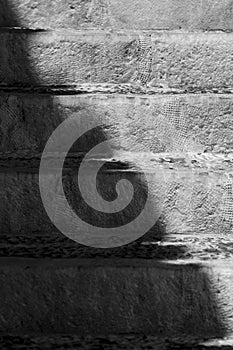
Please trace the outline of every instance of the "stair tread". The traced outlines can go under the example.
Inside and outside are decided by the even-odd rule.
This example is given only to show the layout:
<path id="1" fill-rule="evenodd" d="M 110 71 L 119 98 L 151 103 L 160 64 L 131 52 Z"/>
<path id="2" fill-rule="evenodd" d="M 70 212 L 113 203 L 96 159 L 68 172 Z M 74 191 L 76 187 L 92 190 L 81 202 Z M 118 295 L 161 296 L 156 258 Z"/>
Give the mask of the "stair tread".
<path id="1" fill-rule="evenodd" d="M 111 350 L 120 349 L 145 350 L 154 349 L 158 350 L 185 349 L 199 350 L 204 349 L 233 349 L 233 338 L 214 339 L 208 340 L 203 339 L 203 340 L 192 338 L 176 338 L 176 339 L 151 336 L 136 334 L 124 334 L 105 336 L 93 336 L 89 335 L 85 336 L 80 336 L 72 334 L 35 334 L 31 335 L 23 334 L 0 334 L 0 345 L 2 350 L 8 350 L 11 346 L 16 350 L 26 346 L 28 350 L 39 349 L 80 349 L 96 350 L 98 349 Z"/>
<path id="2" fill-rule="evenodd" d="M 163 260 L 206 261 L 217 261 L 233 259 L 233 243 L 231 234 L 205 234 L 205 232 L 193 234 L 182 234 L 166 235 L 157 239 L 142 238 L 137 241 L 125 246 L 113 248 L 103 249 L 84 246 L 75 242 L 56 232 L 51 232 L 51 235 L 36 234 L 28 235 L 14 235 L 16 236 L 4 235 L 0 235 L 0 257 L 45 258 L 63 259 L 82 258 L 109 258 L 136 259 Z"/>
<path id="3" fill-rule="evenodd" d="M 233 163 L 233 153 L 227 154 L 217 154 L 202 152 L 198 153 L 190 152 L 177 152 L 169 153 L 161 152 L 157 153 L 147 152 L 133 152 L 115 151 L 112 158 L 103 154 L 92 156 L 86 160 L 93 166 L 100 161 L 104 161 L 107 166 L 106 170 L 113 171 L 120 171 L 125 172 L 129 171 L 142 172 L 153 172 L 157 171 L 157 166 L 162 165 L 164 169 L 176 169 L 183 172 L 187 169 L 198 170 L 196 171 L 207 175 L 212 172 L 231 172 Z M 4 173 L 4 170 L 12 169 L 12 171 L 19 169 L 23 172 L 29 172 L 38 171 L 42 155 L 42 153 L 33 154 L 32 152 L 28 151 L 16 152 L 0 152 L 0 171 Z M 56 160 L 66 156 L 66 160 L 64 165 L 64 169 L 71 169 L 80 165 L 86 153 L 84 152 L 70 153 L 66 154 L 61 152 L 54 152 L 47 155 L 51 165 L 56 164 Z M 139 165 L 143 168 L 138 168 Z"/>

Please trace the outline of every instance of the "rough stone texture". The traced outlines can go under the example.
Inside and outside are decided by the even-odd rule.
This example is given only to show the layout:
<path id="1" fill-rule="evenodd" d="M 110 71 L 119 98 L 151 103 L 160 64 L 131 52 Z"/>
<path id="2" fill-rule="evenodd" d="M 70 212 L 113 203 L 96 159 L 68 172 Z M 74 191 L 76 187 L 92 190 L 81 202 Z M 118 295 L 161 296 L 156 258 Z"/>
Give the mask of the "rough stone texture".
<path id="1" fill-rule="evenodd" d="M 7 235 L 0 236 L 0 257 L 43 258 L 61 259 L 84 258 L 91 258 L 95 259 L 102 258 L 118 258 L 127 259 L 131 258 L 144 259 L 168 259 L 170 260 L 191 258 L 196 259 L 200 257 L 204 260 L 204 256 L 210 257 L 208 249 L 213 241 L 216 245 L 216 252 L 220 246 L 220 236 L 208 237 L 205 240 L 206 234 L 199 240 L 200 246 L 197 243 L 195 253 L 193 244 L 191 250 L 187 243 L 196 239 L 196 236 L 187 236 L 187 240 L 183 237 L 178 238 L 167 236 L 162 237 L 161 227 L 157 226 L 157 237 L 158 241 L 147 241 L 144 237 L 137 241 L 127 245 L 119 247 L 106 249 L 89 247 L 81 245 L 69 239 L 60 233 L 50 231 L 50 235 L 33 233 L 32 235 L 11 236 Z M 228 258 L 232 255 L 230 243 L 228 237 L 228 245 L 226 243 L 226 249 L 221 250 L 222 256 Z M 227 240 L 225 236 L 224 243 Z M 203 249 L 200 249 L 201 244 Z"/>
<path id="2" fill-rule="evenodd" d="M 43 234 L 34 233 L 30 235 L 13 235 L 15 236 L 3 235 L 0 236 L 0 257 L 43 258 L 61 259 L 84 258 L 91 258 L 95 259 L 102 258 L 120 258 L 125 259 L 134 258 L 141 259 L 172 260 L 204 261 L 228 259 L 233 259 L 232 239 L 232 235 L 223 232 L 218 234 L 206 234 L 202 235 L 195 233 L 180 235 L 182 234 L 167 235 L 163 232 L 161 226 L 157 224 L 157 232 L 152 235 L 148 234 L 134 242 L 124 246 L 106 249 L 89 247 L 77 243 L 69 239 L 62 234 L 52 231 L 48 234 Z"/>
<path id="3" fill-rule="evenodd" d="M 142 85 L 150 84 L 155 87 L 178 88 L 186 90 L 198 89 L 202 91 L 226 88 L 232 91 L 233 69 L 232 56 L 233 52 L 232 43 L 232 34 L 215 33 L 205 34 L 188 34 L 154 33 L 150 35 L 134 33 L 115 33 L 99 31 L 74 31 L 36 32 L 30 33 L 19 31 L 0 32 L 0 38 L 2 47 L 0 57 L 0 81 L 2 85 L 73 85 L 81 83 L 112 83 L 116 84 L 131 83 Z"/>
<path id="4" fill-rule="evenodd" d="M 42 152 L 48 139 L 57 126 L 68 117 L 76 117 L 83 126 L 88 125 L 89 121 L 95 119 L 101 124 L 100 129 L 96 129 L 76 144 L 74 148 L 78 153 L 92 149 L 92 144 L 108 140 L 110 154 L 118 151 L 143 152 L 199 152 L 228 153 L 232 152 L 233 121 L 232 111 L 233 107 L 233 98 L 228 95 L 217 96 L 213 94 L 195 95 L 190 94 L 161 96 L 115 95 L 100 94 L 90 95 L 60 96 L 14 93 L 0 93 L 0 152 L 9 152 L 13 154 L 17 152 L 24 151 L 31 155 Z"/>
<path id="5" fill-rule="evenodd" d="M 128 332 L 181 337 L 222 337 L 233 330 L 232 260 L 221 261 L 232 256 L 233 200 L 232 153 L 232 96 L 157 96 L 140 98 L 136 96 L 82 96 L 76 97 L 24 94 L 1 94 L 0 98 L 0 153 L 0 170 L 0 257 L 21 257 L 21 259 L 0 259 L 0 332 L 66 332 L 103 334 Z M 187 33 L 183 31 L 232 31 L 232 0 L 196 0 L 135 1 L 113 0 L 72 0 L 66 1 L 2 0 L 0 4 L 0 26 L 56 29 L 52 31 L 22 29 L 0 29 L 0 85 L 2 90 L 22 88 L 34 91 L 75 93 L 97 91 L 128 93 L 233 92 L 232 34 L 214 33 Z M 64 187 L 69 202 L 81 218 L 92 224 L 108 228 L 123 225 L 134 219 L 144 206 L 149 191 L 148 219 L 159 211 L 160 218 L 146 235 L 128 246 L 106 250 L 85 247 L 70 240 L 57 231 L 47 216 L 41 202 L 38 183 L 38 168 L 41 152 L 50 134 L 64 120 L 74 115 L 82 116 L 81 123 L 87 125 L 91 118 L 99 119 L 105 126 L 82 138 L 73 148 L 76 153 L 66 161 L 64 172 Z M 132 182 L 135 190 L 133 199 L 128 207 L 114 216 L 94 211 L 85 204 L 78 189 L 76 172 L 84 151 L 105 139 L 109 140 L 109 158 L 103 173 L 97 177 L 97 188 L 103 198 L 111 200 L 116 198 L 115 185 L 123 176 Z M 61 190 L 54 170 L 49 169 L 42 175 L 50 186 L 48 193 L 55 220 L 61 220 Z M 0 340 L 1 348 L 37 346 L 42 340 L 29 339 L 3 336 Z M 143 347 L 204 348 L 209 345 L 189 341 L 187 345 L 160 341 L 153 344 L 144 339 Z M 86 342 L 67 344 L 67 339 L 49 339 L 55 349 L 71 346 L 85 348 Z M 85 186 L 91 194 L 95 185 L 87 174 Z M 103 339 L 93 347 L 111 348 L 113 344 Z M 174 259 L 176 263 L 159 263 L 151 259 Z M 200 260 L 216 259 L 215 264 L 200 265 Z M 132 342 L 121 342 L 119 347 L 132 347 Z M 84 224 L 76 229 L 82 233 L 86 232 Z M 70 208 L 66 208 L 65 215 L 70 218 Z M 156 156 L 149 155 L 147 151 L 158 152 Z M 124 202 L 128 194 L 123 186 Z M 23 259 L 25 257 L 52 259 Z M 140 262 L 127 258 L 140 258 Z M 180 152 L 196 152 L 185 155 Z M 160 168 L 164 177 L 157 173 Z M 46 347 L 44 337 L 42 348 Z"/>
<path id="6" fill-rule="evenodd" d="M 94 27 L 101 28 L 147 29 L 190 30 L 217 30 L 232 31 L 233 27 L 232 22 L 233 17 L 232 4 L 232 0 L 167 0 L 162 1 L 158 0 L 132 0 L 128 1 L 122 0 L 72 0 L 68 1 L 64 0 L 55 0 L 51 1 L 41 0 L 39 2 L 35 0 L 1 0 L 0 9 L 0 26 L 16 26 L 40 28 L 55 28 L 59 27 L 66 28 L 90 28 Z"/>
<path id="7" fill-rule="evenodd" d="M 140 333 L 164 336 L 175 336 L 218 337 L 222 336 L 232 329 L 232 311 L 223 304 L 232 299 L 231 290 L 233 277 L 232 272 L 232 264 L 199 266 L 191 264 L 156 262 L 151 261 L 121 260 L 73 260 L 65 261 L 57 260 L 51 261 L 47 260 L 13 259 L 1 259 L 0 272 L 1 288 L 0 293 L 0 332 L 33 332 L 60 333 L 73 332 L 80 334 L 89 333 L 93 334 Z"/>
<path id="8" fill-rule="evenodd" d="M 80 336 L 72 334 L 54 334 L 50 335 L 40 334 L 33 335 L 11 334 L 2 334 L 0 337 L 1 350 L 9 350 L 10 347 L 16 350 L 21 349 L 25 347 L 29 350 L 41 350 L 60 349 L 75 350 L 79 349 L 88 350 L 99 350 L 103 349 L 108 350 L 149 350 L 153 349 L 160 350 L 182 350 L 186 349 L 193 350 L 215 350 L 219 349 L 224 350 L 232 350 L 233 341 L 232 337 L 207 340 L 205 339 L 201 341 L 192 337 L 187 337 L 186 339 L 157 337 L 137 334 L 127 334 L 103 336 Z"/>
<path id="9" fill-rule="evenodd" d="M 103 336 L 80 336 L 72 334 L 56 334 L 48 335 L 42 334 L 30 335 L 14 334 L 16 335 L 8 334 L 2 334 L 0 337 L 0 345 L 2 350 L 9 350 L 9 348 L 16 350 L 21 349 L 26 347 L 29 350 L 39 350 L 60 349 L 75 350 L 79 349 L 88 350 L 99 350 L 103 349 L 108 350 L 115 350 L 119 349 L 132 350 L 147 350 L 151 349 L 162 350 L 184 349 L 201 350 L 207 349 L 212 350 L 220 349 L 227 350 L 232 349 L 232 339 L 216 339 L 211 342 L 200 341 L 194 338 L 185 339 L 174 339 L 151 336 L 131 334 Z"/>
<path id="10" fill-rule="evenodd" d="M 95 210 L 87 205 L 79 191 L 77 173 L 79 169 L 75 166 L 67 169 L 64 173 L 63 183 L 68 200 L 78 215 L 86 222 L 102 227 L 115 227 L 124 225 L 134 220 L 141 212 L 148 197 L 148 219 L 156 215 L 161 217 L 165 233 L 185 233 L 189 232 L 210 233 L 232 232 L 232 187 L 231 170 L 214 170 L 196 167 L 186 167 L 179 164 L 150 164 L 147 170 L 144 158 L 141 164 L 138 156 L 137 166 L 140 172 L 121 169 L 120 171 L 107 169 L 98 175 L 95 183 L 92 179 L 93 174 L 91 168 L 84 180 L 87 192 L 93 197 L 93 191 L 97 188 L 101 196 L 106 200 L 112 200 L 116 199 L 115 185 L 120 179 L 125 178 L 133 184 L 134 188 L 133 198 L 127 207 L 113 214 L 106 214 Z M 15 169 L 0 173 L 1 204 L 0 211 L 0 224 L 1 232 L 15 234 L 24 233 L 30 235 L 35 231 L 50 233 L 54 228 L 43 208 L 40 197 L 37 172 L 30 172 L 30 163 L 24 171 Z M 41 174 L 49 189 L 48 193 L 49 207 L 53 212 L 54 220 L 58 222 L 62 220 L 61 213 L 63 201 L 56 171 L 48 169 L 46 173 Z M 122 186 L 120 200 L 124 203 L 128 203 L 129 190 Z M 71 229 L 79 232 L 85 232 L 87 226 L 83 225 Z M 66 207 L 67 218 L 71 216 L 70 207 Z M 153 236 L 154 229 L 152 226 L 151 232 Z M 95 164 L 94 159 L 89 165 Z"/>

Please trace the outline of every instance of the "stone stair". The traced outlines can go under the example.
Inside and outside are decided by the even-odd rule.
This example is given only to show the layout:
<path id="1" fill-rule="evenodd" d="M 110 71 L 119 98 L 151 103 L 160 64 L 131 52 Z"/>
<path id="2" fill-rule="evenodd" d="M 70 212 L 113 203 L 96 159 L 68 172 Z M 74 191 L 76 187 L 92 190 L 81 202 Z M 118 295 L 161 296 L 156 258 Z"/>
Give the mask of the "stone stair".
<path id="1" fill-rule="evenodd" d="M 233 266 L 232 245 L 233 223 L 233 119 L 232 0 L 200 0 L 129 0 L 52 0 L 1 0 L 0 7 L 0 299 L 0 349 L 231 349 L 233 328 Z M 134 196 L 128 206 L 115 215 L 95 210 L 87 205 L 80 192 L 77 173 L 84 162 L 88 167 L 83 189 L 91 196 L 95 187 L 105 200 L 112 201 L 116 199 L 116 185 L 123 177 L 133 184 Z M 76 121 L 77 129 L 86 130 L 92 125 L 98 125 L 80 137 L 72 146 L 64 162 L 62 177 L 65 195 L 70 206 L 64 211 L 62 192 L 57 170 L 66 147 L 66 140 L 61 133 L 58 143 L 59 147 L 49 154 L 48 167 L 42 173 L 40 167 L 42 154 L 51 135 L 61 124 L 70 120 Z M 106 238 L 106 243 L 90 240 L 90 246 L 84 246 L 88 232 L 87 224 L 110 231 L 112 227 L 125 227 L 125 238 Z M 61 233 L 54 224 L 65 220 L 72 221 L 72 209 L 84 221 L 72 227 L 77 234 L 74 239 Z M 145 223 L 157 218 L 145 234 L 140 236 L 140 220 L 135 220 L 147 204 Z M 40 190 L 40 182 L 48 185 L 49 209 L 43 205 Z M 87 159 L 83 158 L 102 141 L 107 145 L 105 152 L 94 153 Z M 128 202 L 127 187 L 119 187 L 122 203 Z M 92 181 L 92 170 L 102 164 L 96 183 Z M 48 210 L 53 212 L 53 223 L 48 215 Z M 133 221 L 135 226 L 126 226 Z"/>

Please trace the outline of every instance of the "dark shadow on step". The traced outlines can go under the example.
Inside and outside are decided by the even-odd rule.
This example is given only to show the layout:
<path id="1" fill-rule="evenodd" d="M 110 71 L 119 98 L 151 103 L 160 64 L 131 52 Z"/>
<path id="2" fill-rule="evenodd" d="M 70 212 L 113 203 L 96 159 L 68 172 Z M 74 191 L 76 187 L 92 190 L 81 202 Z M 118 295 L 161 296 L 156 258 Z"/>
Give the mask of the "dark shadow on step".
<path id="1" fill-rule="evenodd" d="M 171 245 L 164 250 L 160 247 L 141 245 L 142 241 L 153 238 L 153 241 L 161 241 L 166 235 L 165 228 L 158 220 L 147 234 L 133 243 L 120 248 L 102 249 L 83 247 L 60 234 L 51 223 L 50 241 L 46 242 L 43 230 L 37 232 L 37 237 L 35 241 L 31 234 L 24 237 L 24 248 L 17 246 L 17 233 L 13 232 L 16 237 L 13 244 L 8 241 L 4 249 L 0 250 L 0 256 L 19 256 L 63 258 L 78 257 L 132 258 L 155 259 L 160 260 L 181 258 L 186 254 L 185 249 Z M 64 169 L 69 167 L 68 171 L 64 170 L 64 186 L 67 197 L 71 205 L 79 216 L 84 220 L 94 225 L 107 228 L 121 226 L 133 220 L 143 208 L 148 198 L 148 188 L 144 175 L 129 171 L 131 166 L 130 162 L 126 164 L 118 160 L 106 164 L 97 178 L 97 188 L 102 197 L 110 201 L 116 198 L 116 184 L 123 176 L 133 183 L 135 191 L 135 196 L 127 208 L 119 214 L 114 214 L 99 213 L 90 209 L 82 199 L 73 174 L 78 168 L 76 161 L 70 166 L 72 162 L 67 156 Z M 208 336 L 223 337 L 226 331 L 225 322 L 222 310 L 218 306 L 214 289 L 207 274 L 197 271 L 195 278 L 190 277 L 190 283 L 184 283 L 184 290 L 180 293 L 180 298 L 189 298 L 186 317 L 182 311 L 183 318 L 181 320 L 179 315 L 171 317 L 171 324 L 167 324 L 166 315 L 161 315 L 161 326 L 157 332 L 168 335 L 172 328 L 174 333 L 180 336 Z M 4 30 L 3 40 L 7 40 L 7 52 L 1 50 L 0 54 L 2 89 L 8 85 L 12 88 L 19 88 L 23 85 L 16 78 L 26 77 L 24 85 L 30 88 L 40 87 L 42 90 L 38 74 L 34 70 L 30 58 L 30 53 L 28 49 L 28 42 L 32 40 L 35 34 L 29 31 L 24 33 Z M 86 134 L 74 144 L 69 154 L 78 152 L 79 156 L 98 143 L 109 139 L 109 135 L 104 128 L 99 127 L 92 132 Z M 46 141 L 47 133 L 47 116 L 41 115 L 41 119 L 37 122 L 38 130 L 34 129 L 38 133 L 34 135 L 35 146 L 31 147 L 30 151 L 42 152 Z M 47 107 L 52 113 L 53 120 L 49 127 L 55 128 L 63 121 L 65 116 L 51 95 L 36 95 L 46 100 Z M 17 21 L 17 13 L 12 11 L 7 1 L 2 1 L 1 6 L 0 26 L 21 26 Z M 78 113 L 83 110 L 93 119 L 99 116 L 87 105 L 73 107 L 72 114 Z M 206 312 L 208 319 L 201 317 L 203 324 L 197 324 L 195 329 L 191 326 L 194 315 Z M 12 151 L 16 151 L 20 145 L 12 138 L 7 141 L 10 148 L 13 143 Z M 197 281 L 200 281 L 203 300 L 201 300 L 201 294 L 196 294 L 196 301 L 194 291 Z M 158 203 L 151 201 L 149 205 L 151 213 L 156 212 Z M 145 300 L 142 295 L 141 300 L 141 310 L 138 314 L 142 319 Z M 153 318 L 158 316 L 151 315 L 151 325 L 148 329 L 148 333 L 156 332 L 153 326 Z M 109 168 L 122 168 L 128 171 L 108 172 Z M 25 214 L 30 215 L 31 208 L 26 204 L 22 203 L 25 208 Z M 11 73 L 4 68 L 4 60 L 10 60 L 6 66 L 10 67 Z M 181 272 L 177 284 L 182 285 L 184 276 Z M 41 331 L 47 331 L 46 324 L 41 324 Z M 18 116 L 14 118 L 23 120 L 23 115 Z M 173 303 L 179 303 L 177 295 Z M 114 152 L 107 155 L 114 158 Z M 127 312 L 127 305 L 121 312 Z M 17 71 L 14 80 L 13 72 Z M 111 142 L 109 141 L 109 148 L 111 151 Z M 148 281 L 144 280 L 145 286 Z M 26 149 L 25 144 L 22 150 Z M 185 278 L 189 279 L 187 274 Z"/>
<path id="2" fill-rule="evenodd" d="M 82 117 L 83 124 L 99 119 L 102 126 L 96 128 L 82 136 L 72 147 L 70 154 L 76 153 L 78 161 L 67 157 L 65 167 L 69 168 L 68 174 L 64 174 L 66 194 L 72 206 L 81 218 L 94 225 L 107 228 L 123 226 L 137 217 L 143 209 L 146 202 L 150 200 L 148 216 L 156 216 L 161 209 L 156 200 L 148 199 L 148 184 L 143 172 L 143 167 L 130 161 L 126 163 L 115 157 L 115 151 L 121 148 L 119 139 L 121 130 L 116 131 L 116 126 L 110 127 L 105 125 L 105 110 L 100 116 L 100 111 L 95 111 L 95 105 L 83 100 L 80 104 L 74 105 L 69 109 L 61 106 L 51 94 L 33 94 L 33 89 L 46 91 L 43 87 L 31 61 L 29 46 L 37 32 L 10 30 L 5 29 L 3 37 L 10 35 L 7 45 L 7 56 L 4 50 L 0 56 L 2 64 L 2 86 L 18 89 L 20 93 L 22 87 L 28 88 L 30 96 L 30 107 L 23 100 L 24 95 L 17 95 L 18 100 L 15 104 L 15 110 L 8 114 L 12 119 L 4 132 L 4 141 L 1 149 L 13 152 L 20 151 L 31 153 L 41 153 L 50 135 L 60 124 L 65 119 L 71 116 Z M 73 177 L 72 168 L 77 172 L 77 161 L 80 165 L 82 157 L 97 144 L 105 140 L 109 141 L 109 152 L 103 156 L 114 159 L 108 162 L 101 170 L 97 178 L 97 185 L 100 195 L 110 201 L 116 199 L 116 185 L 119 180 L 126 177 L 133 185 L 135 194 L 133 199 L 127 207 L 122 212 L 114 214 L 101 213 L 91 209 L 82 199 L 77 184 L 77 178 Z M 172 246 L 166 250 L 161 247 L 151 249 L 139 243 L 147 239 L 161 241 L 165 235 L 165 230 L 161 222 L 154 219 L 155 223 L 146 236 L 133 244 L 122 248 L 117 248 L 105 254 L 123 255 L 122 250 L 129 250 L 127 256 L 140 255 L 145 258 L 147 257 L 146 251 L 150 251 L 149 257 L 160 258 L 177 258 L 183 255 L 184 249 Z M 8 5 L 6 0 L 0 4 L 2 8 L 2 26 L 11 25 L 19 28 L 21 24 L 17 22 L 17 15 Z M 48 226 L 50 231 L 57 231 L 44 212 L 45 224 L 34 225 L 34 232 L 41 226 L 41 231 L 48 231 Z M 33 205 L 26 197 L 21 206 L 22 210 L 22 217 L 27 217 Z M 156 180 L 152 180 L 153 193 L 160 188 L 161 184 L 157 184 Z M 26 223 L 20 227 L 20 232 L 25 232 L 31 229 Z M 10 67 L 10 76 L 5 68 L 3 63 L 9 61 L 4 65 Z M 96 256 L 104 254 L 96 250 Z M 7 221 L 6 219 L 5 232 L 7 229 Z M 8 94 L 5 99 L 9 102 Z M 91 254 L 95 254 L 93 249 Z M 18 72 L 15 76 L 14 71 Z M 38 100 L 40 105 L 37 107 Z M 21 83 L 24 78 L 24 84 Z"/>

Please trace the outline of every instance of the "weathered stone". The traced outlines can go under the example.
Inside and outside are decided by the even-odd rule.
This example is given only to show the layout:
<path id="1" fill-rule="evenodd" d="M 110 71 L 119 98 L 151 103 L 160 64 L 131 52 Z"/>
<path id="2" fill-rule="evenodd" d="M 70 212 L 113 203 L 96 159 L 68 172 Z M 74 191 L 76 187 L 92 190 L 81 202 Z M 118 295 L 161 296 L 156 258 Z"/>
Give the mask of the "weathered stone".
<path id="1" fill-rule="evenodd" d="M 91 198 L 97 188 L 100 197 L 96 199 L 98 204 L 101 198 L 109 201 L 116 200 L 116 183 L 124 177 L 134 185 L 134 191 L 132 200 L 130 199 L 128 184 L 124 184 L 120 191 L 120 199 L 123 207 L 112 214 L 97 211 L 88 205 L 80 192 L 77 175 L 78 169 L 74 161 L 74 169 L 67 168 L 64 173 L 63 184 L 69 203 L 83 222 L 77 226 L 73 221 L 70 207 L 66 207 L 65 212 L 63 210 L 63 201 L 61 189 L 55 169 L 40 173 L 48 189 L 47 197 L 49 210 L 53 213 L 53 221 L 61 224 L 64 220 L 63 213 L 70 222 L 73 231 L 80 235 L 87 230 L 85 222 L 97 227 L 109 228 L 123 226 L 130 222 L 135 222 L 130 234 L 138 229 L 138 224 L 135 220 L 142 211 L 146 203 L 148 203 L 146 214 L 149 220 L 154 217 L 155 224 L 160 215 L 160 221 L 164 228 L 164 233 L 213 233 L 232 232 L 232 188 L 231 169 L 219 170 L 172 164 L 156 164 L 137 157 L 135 163 L 136 171 L 123 170 L 109 169 L 100 172 L 94 182 L 91 164 L 94 170 L 96 165 L 95 161 L 90 161 L 90 172 L 85 175 L 83 187 Z M 2 233 L 16 234 L 23 233 L 31 235 L 31 232 L 40 232 L 49 233 L 55 229 L 43 207 L 40 196 L 37 170 L 33 174 L 28 163 L 26 168 L 9 170 L 0 174 L 1 205 L 0 210 L 0 227 Z M 157 229 L 152 224 L 151 235 L 157 236 Z"/>
<path id="2" fill-rule="evenodd" d="M 233 258 L 232 235 L 224 232 L 208 234 L 202 234 L 195 232 L 188 234 L 171 234 L 167 235 L 164 231 L 159 221 L 157 224 L 157 233 L 154 228 L 153 235 L 147 234 L 136 241 L 123 246 L 105 249 L 85 246 L 69 239 L 61 233 L 52 230 L 49 234 L 41 233 L 14 235 L 0 235 L 0 257 L 41 258 L 66 259 L 75 258 L 85 259 L 90 258 L 96 259 L 103 258 L 113 259 L 117 258 L 126 259 L 145 259 L 168 260 L 174 261 L 179 260 L 192 262 L 215 261 L 221 262 L 223 260 Z"/>
<path id="3" fill-rule="evenodd" d="M 225 303 L 232 300 L 232 264 L 228 262 L 222 264 L 201 266 L 197 264 L 168 263 L 152 261 L 122 260 L 107 259 L 101 260 L 61 260 L 1 259 L 0 272 L 1 289 L 0 294 L 0 332 L 29 332 L 62 333 L 91 334 L 140 333 L 164 336 L 195 337 L 223 337 L 232 327 L 232 311 Z"/>
<path id="4" fill-rule="evenodd" d="M 232 328 L 232 261 L 227 260 L 219 263 L 218 259 L 232 257 L 233 203 L 232 153 L 232 96 L 192 95 L 143 97 L 99 95 L 73 97 L 31 94 L 0 94 L 0 257 L 20 256 L 21 259 L 0 259 L 0 332 L 72 332 L 80 334 L 142 333 L 171 337 L 224 337 Z M 0 29 L 0 89 L 27 89 L 31 91 L 55 91 L 69 93 L 101 91 L 130 93 L 233 92 L 232 34 L 214 33 L 200 34 L 200 31 L 232 31 L 232 0 L 198 0 L 194 3 L 190 0 L 141 1 L 107 0 L 66 1 L 2 0 L 0 4 L 0 26 L 21 27 L 21 29 Z M 40 197 L 38 171 L 41 154 L 50 135 L 61 122 L 70 117 L 80 117 L 80 126 L 86 126 L 92 119 L 99 120 L 102 126 L 79 140 L 72 148 L 72 156 L 66 159 L 63 175 L 64 190 L 70 206 L 64 208 L 61 186 L 55 169 L 48 168 L 40 174 L 47 184 L 48 204 L 53 213 L 54 223 L 63 222 L 64 216 L 72 222 L 71 206 L 84 223 L 71 228 L 82 235 L 87 234 L 86 222 L 96 227 L 123 227 L 137 218 L 148 202 L 146 217 L 148 221 L 155 216 L 155 222 L 145 237 L 127 246 L 106 250 L 80 245 L 58 232 L 46 213 Z M 123 176 L 133 184 L 134 194 L 132 201 L 123 210 L 109 214 L 90 208 L 82 197 L 78 186 L 77 169 L 85 152 L 103 140 L 108 140 L 109 151 L 107 164 L 94 182 L 89 171 L 84 180 L 84 187 L 91 196 L 96 187 L 101 198 L 110 203 L 119 196 L 122 203 L 127 203 L 129 195 L 126 185 L 116 186 Z M 173 263 L 127 259 L 129 257 L 164 259 L 184 259 Z M 193 259 L 208 260 L 214 258 L 217 263 L 195 264 Z M 23 256 L 38 258 L 59 258 L 59 260 L 23 260 Z M 60 156 L 64 146 L 61 136 L 59 151 L 53 157 Z M 93 159 L 88 162 L 94 169 L 99 159 Z M 133 229 L 125 234 L 137 232 L 138 226 L 136 220 Z M 43 28 L 38 30 L 22 29 L 22 27 Z M 82 261 L 75 259 L 71 257 L 83 257 Z M 191 34 L 183 31 L 198 31 Z M 49 28 L 56 31 L 42 31 Z M 85 260 L 88 256 L 96 259 Z"/>
<path id="5" fill-rule="evenodd" d="M 50 334 L 50 335 L 38 333 L 39 334 L 29 335 L 24 334 L 19 335 L 5 334 L 0 334 L 0 345 L 2 349 L 8 350 L 9 346 L 13 347 L 16 350 L 21 350 L 25 344 L 33 350 L 56 347 L 55 348 L 63 347 L 67 350 L 72 350 L 75 348 L 79 347 L 84 350 L 94 349 L 100 347 L 108 347 L 108 350 L 117 350 L 121 348 L 126 348 L 129 350 L 143 350 L 146 348 L 154 348 L 157 350 L 183 349 L 196 350 L 219 350 L 230 350 L 233 344 L 233 337 L 227 337 L 201 341 L 195 337 L 175 338 L 138 334 L 129 334 L 92 336 L 90 335 L 82 336 L 75 334 Z"/>
<path id="6" fill-rule="evenodd" d="M 1 0 L 0 9 L 0 26 L 15 26 L 39 28 L 75 28 L 73 29 L 87 28 L 142 29 L 195 30 L 219 30 L 232 31 L 233 27 L 232 22 L 233 17 L 232 6 L 232 0 L 224 0 L 220 1 L 216 0 L 196 0 L 195 2 L 191 0 L 168 0 L 164 1 L 156 0 L 132 0 L 128 1 L 122 0 L 73 0 L 69 1 L 63 0 L 50 1 L 42 0 L 38 1 L 34 0 Z"/>
<path id="7" fill-rule="evenodd" d="M 233 87 L 232 35 L 220 33 L 201 34 L 197 33 L 189 34 L 174 34 L 168 33 L 164 34 L 140 35 L 136 33 L 109 33 L 101 31 L 77 31 L 39 32 L 27 33 L 19 31 L 1 32 L 0 37 L 2 47 L 0 55 L 0 79 L 1 85 L 71 85 L 93 83 L 108 83 L 119 84 L 132 83 L 141 86 L 148 84 L 155 87 L 164 87 L 165 91 L 173 88 L 187 90 L 199 90 L 203 91 L 227 89 L 231 91 Z"/>
<path id="8" fill-rule="evenodd" d="M 115 151 L 146 152 L 172 152 L 176 153 L 187 152 L 228 153 L 232 152 L 233 122 L 232 112 L 233 108 L 233 98 L 228 95 L 218 96 L 213 94 L 209 95 L 195 95 L 191 94 L 175 96 L 130 96 L 102 94 L 94 95 L 57 96 L 33 94 L 0 93 L 0 152 L 8 152 L 17 157 L 24 151 L 32 156 L 43 151 L 46 143 L 53 131 L 65 120 L 70 117 L 76 117 L 80 122 L 84 130 L 90 121 L 95 120 L 100 124 L 100 129 L 95 129 L 77 142 L 73 148 L 78 152 L 85 152 L 91 149 L 95 144 L 108 139 L 109 151 L 114 157 Z M 207 154 L 203 157 L 209 165 L 213 162 Z"/>

